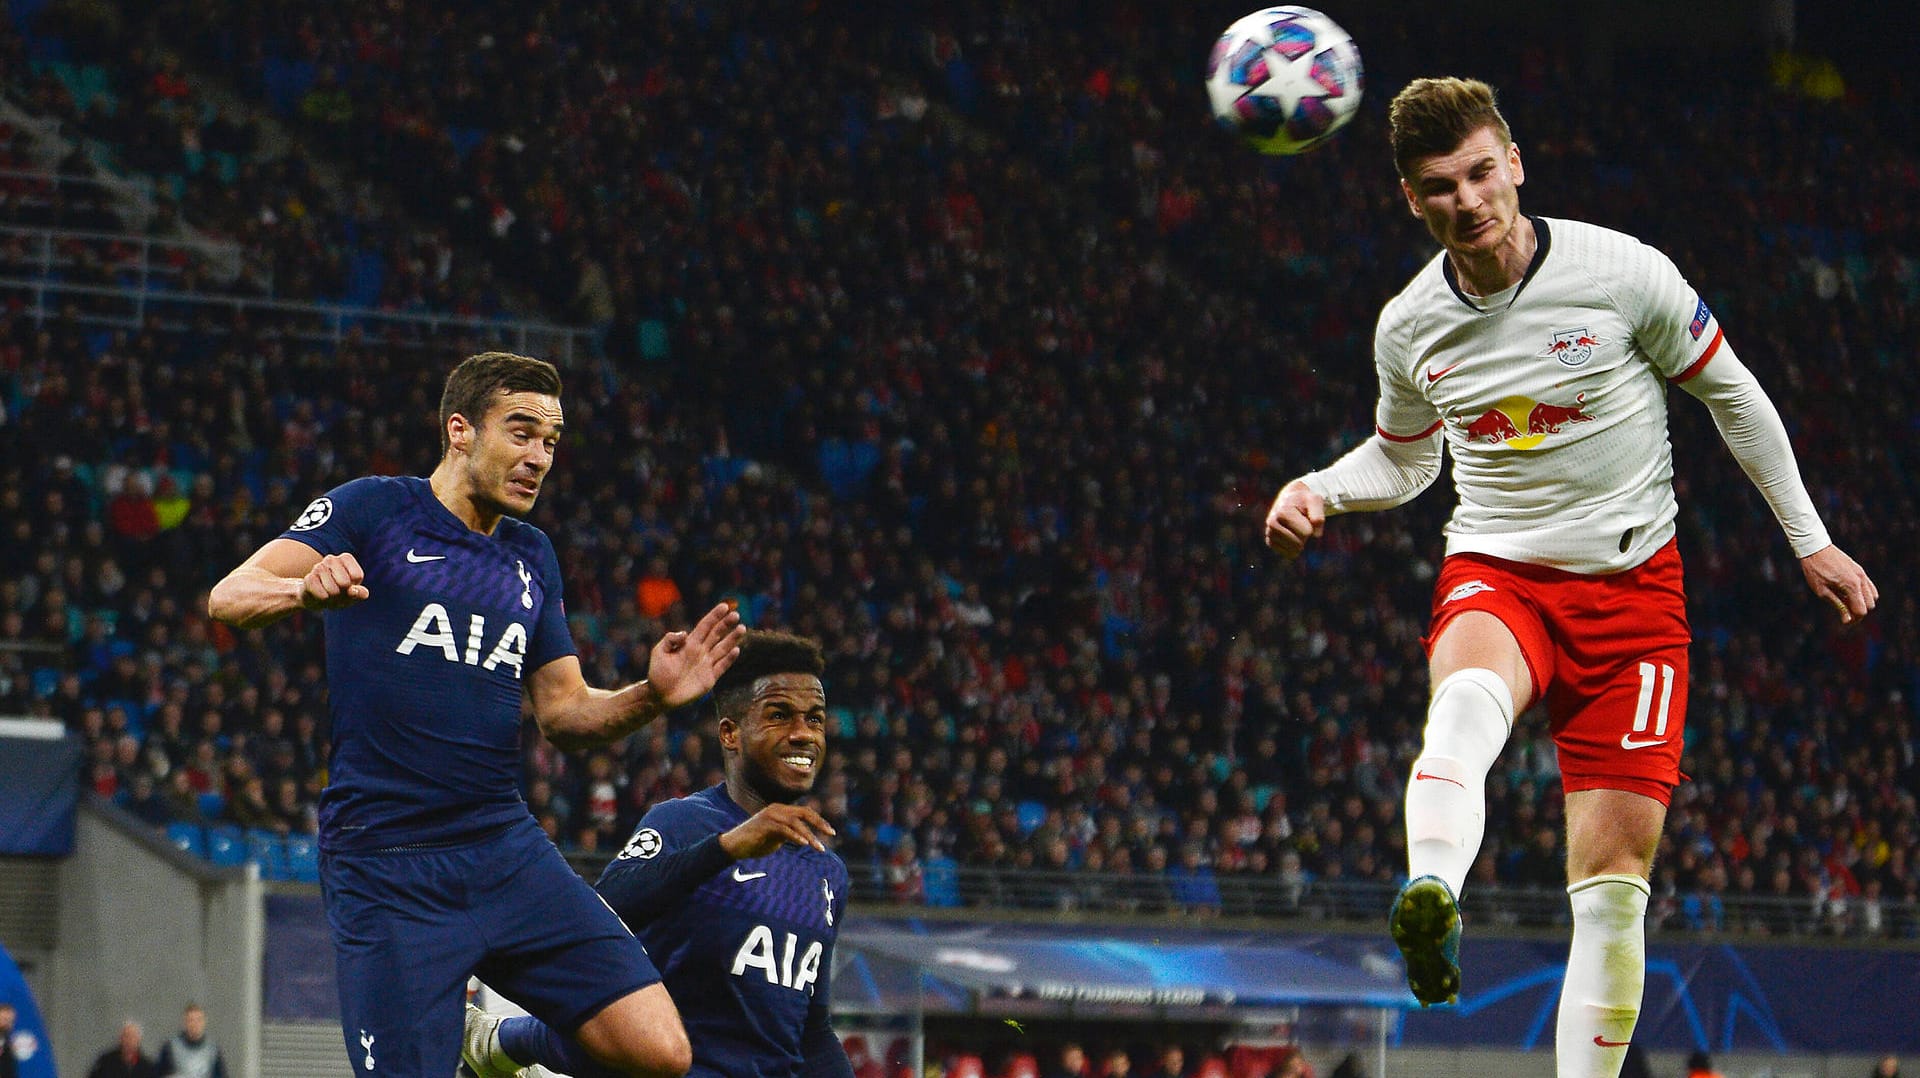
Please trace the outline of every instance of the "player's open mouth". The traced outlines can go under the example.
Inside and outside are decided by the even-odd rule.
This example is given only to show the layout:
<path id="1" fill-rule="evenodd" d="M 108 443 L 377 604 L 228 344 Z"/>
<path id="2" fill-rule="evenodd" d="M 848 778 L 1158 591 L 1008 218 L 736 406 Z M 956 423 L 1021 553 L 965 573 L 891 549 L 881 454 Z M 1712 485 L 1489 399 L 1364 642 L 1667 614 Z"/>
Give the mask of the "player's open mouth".
<path id="1" fill-rule="evenodd" d="M 803 772 L 811 772 L 814 766 L 815 761 L 813 757 L 805 755 L 786 755 L 779 757 L 781 761 L 790 767 Z"/>
<path id="2" fill-rule="evenodd" d="M 537 496 L 539 488 L 538 484 L 532 481 L 520 480 L 514 480 L 510 484 L 515 490 L 528 496 Z"/>

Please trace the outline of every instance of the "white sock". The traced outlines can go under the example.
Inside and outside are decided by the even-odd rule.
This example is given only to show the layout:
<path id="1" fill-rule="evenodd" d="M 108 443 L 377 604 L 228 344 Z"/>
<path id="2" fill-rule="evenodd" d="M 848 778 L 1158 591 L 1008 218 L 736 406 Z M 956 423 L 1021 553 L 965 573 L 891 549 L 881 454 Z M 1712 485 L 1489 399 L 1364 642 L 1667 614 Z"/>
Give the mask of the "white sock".
<path id="1" fill-rule="evenodd" d="M 1558 1078 L 1618 1078 L 1641 1006 L 1645 977 L 1644 920 L 1650 893 L 1647 881 L 1633 874 L 1610 874 L 1587 878 L 1568 887 L 1573 913 L 1573 935 L 1558 1015 L 1556 1046 Z"/>
<path id="2" fill-rule="evenodd" d="M 1417 759 L 1407 785 L 1405 811 L 1410 879 L 1429 874 L 1443 879 L 1458 897 L 1482 842 L 1486 811 L 1485 778 L 1504 744 L 1513 720 L 1513 697 L 1504 680 L 1490 669 L 1468 668 L 1449 675 L 1435 688 L 1429 707 L 1421 757 Z"/>

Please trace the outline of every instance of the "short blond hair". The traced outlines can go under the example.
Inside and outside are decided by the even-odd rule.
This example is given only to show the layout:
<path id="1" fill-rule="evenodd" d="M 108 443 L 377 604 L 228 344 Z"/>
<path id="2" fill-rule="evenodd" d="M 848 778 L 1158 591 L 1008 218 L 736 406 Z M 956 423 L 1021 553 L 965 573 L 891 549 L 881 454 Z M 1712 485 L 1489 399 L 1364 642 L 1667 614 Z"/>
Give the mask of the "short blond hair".
<path id="1" fill-rule="evenodd" d="M 1511 131 L 1499 110 L 1494 89 L 1478 79 L 1444 78 L 1419 78 L 1408 84 L 1389 104 L 1390 138 L 1395 167 L 1402 178 L 1408 178 L 1414 163 L 1421 158 L 1449 153 L 1475 131 L 1491 126 L 1504 146 L 1511 142 Z"/>

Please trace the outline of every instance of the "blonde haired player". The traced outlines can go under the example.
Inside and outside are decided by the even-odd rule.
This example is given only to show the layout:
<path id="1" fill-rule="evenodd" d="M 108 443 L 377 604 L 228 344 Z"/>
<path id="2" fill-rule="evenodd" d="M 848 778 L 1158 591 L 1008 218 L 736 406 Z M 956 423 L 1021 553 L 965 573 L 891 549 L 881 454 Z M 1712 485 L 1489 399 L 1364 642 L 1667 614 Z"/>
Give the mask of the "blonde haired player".
<path id="1" fill-rule="evenodd" d="M 1410 875 L 1390 914 L 1390 929 L 1406 960 L 1410 990 L 1425 1004 L 1453 1002 L 1460 988 L 1458 895 L 1483 838 L 1486 779 L 1519 711 L 1545 699 L 1566 790 L 1568 873 L 1574 928 L 1555 1037 L 1560 1078 L 1617 1077 L 1638 1016 L 1644 982 L 1647 881 L 1671 792 L 1679 780 L 1690 642 L 1678 555 L 1665 387 L 1675 383 L 1707 405 L 1724 441 L 1777 516 L 1810 587 L 1849 623 L 1873 610 L 1878 592 L 1864 570 L 1831 542 L 1803 486 L 1784 428 L 1769 398 L 1728 346 L 1717 319 L 1666 256 L 1627 235 L 1583 223 L 1521 215 L 1522 160 L 1489 86 L 1476 80 L 1417 79 L 1391 103 L 1391 142 L 1407 205 L 1444 249 L 1381 312 L 1374 341 L 1379 388 L 1375 434 L 1331 465 L 1285 484 L 1264 522 L 1267 545 L 1291 559 L 1336 513 L 1385 509 L 1409 500 L 1435 480 L 1446 444 L 1460 501 L 1451 519 L 1427 639 L 1433 692 L 1405 803 Z"/>

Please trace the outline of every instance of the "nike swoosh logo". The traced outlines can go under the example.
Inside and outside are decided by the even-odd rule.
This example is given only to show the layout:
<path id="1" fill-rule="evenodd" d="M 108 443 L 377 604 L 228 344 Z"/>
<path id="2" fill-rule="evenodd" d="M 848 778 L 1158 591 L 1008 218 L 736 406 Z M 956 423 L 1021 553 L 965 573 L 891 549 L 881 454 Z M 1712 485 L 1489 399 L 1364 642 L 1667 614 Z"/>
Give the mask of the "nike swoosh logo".
<path id="1" fill-rule="evenodd" d="M 1427 375 L 1427 380 L 1430 385 L 1436 382 L 1456 369 L 1464 361 L 1460 361 L 1449 366 L 1437 371 L 1430 370 Z"/>
<path id="2" fill-rule="evenodd" d="M 1594 1043 L 1599 1046 L 1608 1047 L 1623 1047 L 1629 1045 L 1631 1041 L 1625 1041 L 1615 1042 L 1606 1040 L 1600 1035 L 1594 1036 Z"/>
<path id="3" fill-rule="evenodd" d="M 747 882 L 764 877 L 768 875 L 767 871 L 763 871 L 747 874 L 743 874 L 740 868 L 736 867 L 733 871 L 732 878 L 739 882 Z"/>
<path id="4" fill-rule="evenodd" d="M 431 562 L 441 560 L 445 560 L 446 555 L 417 555 L 414 550 L 410 548 L 406 556 L 408 562 L 417 564 Z"/>
<path id="5" fill-rule="evenodd" d="M 1436 780 L 1450 783 L 1464 789 L 1464 784 L 1456 780 L 1442 776 L 1429 774 L 1422 771 L 1416 771 L 1415 780 Z"/>
<path id="6" fill-rule="evenodd" d="M 1620 743 L 1622 748 L 1628 750 L 1634 750 L 1666 743 L 1666 738 L 1637 741 L 1633 740 L 1630 734 L 1624 734 Z"/>

